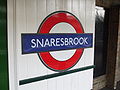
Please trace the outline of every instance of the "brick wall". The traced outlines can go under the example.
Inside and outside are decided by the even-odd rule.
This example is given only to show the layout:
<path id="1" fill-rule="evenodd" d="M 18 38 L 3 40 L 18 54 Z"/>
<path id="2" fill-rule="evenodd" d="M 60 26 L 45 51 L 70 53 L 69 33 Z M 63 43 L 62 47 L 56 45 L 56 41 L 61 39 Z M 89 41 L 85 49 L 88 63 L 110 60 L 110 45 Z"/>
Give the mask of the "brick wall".
<path id="1" fill-rule="evenodd" d="M 93 90 L 99 90 L 105 87 L 106 85 L 106 75 L 102 75 L 102 76 L 95 78 L 93 84 Z"/>

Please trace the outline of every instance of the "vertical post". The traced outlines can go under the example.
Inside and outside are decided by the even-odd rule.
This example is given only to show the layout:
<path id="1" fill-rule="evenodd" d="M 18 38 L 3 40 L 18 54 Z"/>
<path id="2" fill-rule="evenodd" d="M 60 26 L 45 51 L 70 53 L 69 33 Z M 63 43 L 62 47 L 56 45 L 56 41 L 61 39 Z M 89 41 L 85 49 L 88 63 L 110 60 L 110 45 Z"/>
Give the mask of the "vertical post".
<path id="1" fill-rule="evenodd" d="M 119 9 L 119 25 L 118 34 L 118 38 L 117 51 L 117 58 L 116 61 L 117 59 L 116 64 L 116 69 L 115 78 L 116 90 L 120 90 L 120 7 Z"/>
<path id="2" fill-rule="evenodd" d="M 109 10 L 109 20 L 108 25 L 109 23 L 108 28 L 108 43 L 107 58 L 107 66 L 106 71 L 107 79 L 106 77 L 107 81 L 106 84 L 107 88 L 109 88 L 111 90 L 115 89 L 114 88 L 115 77 L 116 63 L 117 48 L 118 35 L 118 31 L 119 21 L 119 8 L 117 7 L 111 7 Z"/>

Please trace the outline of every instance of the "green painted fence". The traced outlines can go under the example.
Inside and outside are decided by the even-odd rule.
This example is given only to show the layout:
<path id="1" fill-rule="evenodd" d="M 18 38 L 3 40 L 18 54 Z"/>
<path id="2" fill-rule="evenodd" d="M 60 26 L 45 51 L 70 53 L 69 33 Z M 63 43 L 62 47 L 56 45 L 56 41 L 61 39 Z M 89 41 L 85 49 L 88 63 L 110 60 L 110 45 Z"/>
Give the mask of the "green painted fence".
<path id="1" fill-rule="evenodd" d="M 8 63 L 7 48 L 7 1 L 5 0 L 0 0 L 0 90 L 8 90 L 8 86 L 9 88 L 8 83 Z"/>

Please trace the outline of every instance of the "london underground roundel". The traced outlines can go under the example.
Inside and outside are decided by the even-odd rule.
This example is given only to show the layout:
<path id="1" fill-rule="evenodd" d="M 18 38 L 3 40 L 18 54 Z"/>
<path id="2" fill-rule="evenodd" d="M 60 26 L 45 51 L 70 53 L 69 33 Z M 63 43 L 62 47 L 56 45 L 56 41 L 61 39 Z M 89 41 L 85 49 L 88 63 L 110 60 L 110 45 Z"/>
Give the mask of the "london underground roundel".
<path id="1" fill-rule="evenodd" d="M 40 26 L 39 31 L 38 29 L 38 33 L 50 33 L 51 29 L 55 26 L 60 23 L 67 23 L 69 24 L 75 29 L 76 33 L 84 33 L 82 26 L 78 19 L 72 14 L 68 12 L 63 11 L 65 12 L 60 11 L 62 12 L 56 12 L 49 15 L 45 19 Z M 54 58 L 50 53 L 51 52 L 41 52 L 37 54 L 40 56 L 40 57 L 43 63 L 49 68 L 53 70 L 59 71 L 66 70 L 74 66 L 78 61 L 82 55 L 84 49 L 77 49 L 74 54 L 73 56 L 68 59 L 64 61 L 60 61 Z M 67 32 L 69 33 L 69 31 L 67 28 L 66 31 Z M 61 26 L 62 28 L 62 25 Z"/>
<path id="2" fill-rule="evenodd" d="M 75 65 L 80 59 L 82 55 L 84 48 L 88 48 L 92 47 L 92 42 L 93 35 L 89 33 L 84 33 L 84 31 L 80 22 L 76 16 L 69 12 L 65 11 L 59 11 L 52 13 L 45 18 L 39 27 L 37 34 L 36 33 L 32 34 L 22 34 L 22 53 L 24 54 L 33 53 L 37 53 L 43 64 L 50 69 L 56 71 L 64 71 L 69 69 Z"/>

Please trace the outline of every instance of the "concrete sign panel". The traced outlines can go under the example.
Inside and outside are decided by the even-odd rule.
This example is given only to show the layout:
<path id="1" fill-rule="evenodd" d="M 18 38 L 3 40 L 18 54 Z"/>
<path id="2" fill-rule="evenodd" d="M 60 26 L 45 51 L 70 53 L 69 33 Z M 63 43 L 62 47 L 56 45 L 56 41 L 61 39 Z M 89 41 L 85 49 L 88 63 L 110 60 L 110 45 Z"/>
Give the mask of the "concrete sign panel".
<path id="1" fill-rule="evenodd" d="M 92 89 L 93 76 L 93 72 L 94 64 L 93 66 L 94 48 L 94 12 L 93 14 L 94 8 L 94 0 L 87 0 L 86 3 L 82 0 L 73 1 L 69 0 L 56 0 L 58 1 L 50 0 L 47 1 L 43 0 L 8 0 L 8 41 L 9 63 L 9 72 L 10 90 L 39 90 L 37 89 L 44 90 L 88 90 Z"/>

